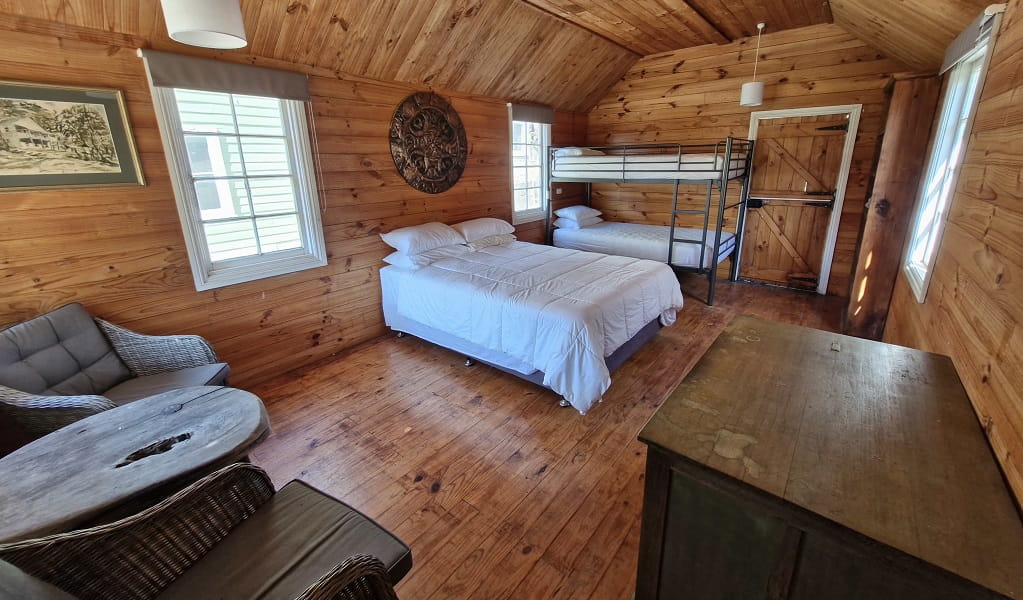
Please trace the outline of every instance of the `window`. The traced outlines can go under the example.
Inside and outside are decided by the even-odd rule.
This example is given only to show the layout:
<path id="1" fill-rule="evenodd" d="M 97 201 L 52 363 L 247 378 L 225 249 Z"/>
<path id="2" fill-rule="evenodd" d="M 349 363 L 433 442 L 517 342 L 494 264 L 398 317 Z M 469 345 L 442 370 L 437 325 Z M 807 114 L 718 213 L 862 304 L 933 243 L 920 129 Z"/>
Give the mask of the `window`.
<path id="1" fill-rule="evenodd" d="M 209 289 L 325 265 L 326 257 L 304 108 L 301 101 L 249 95 L 154 86 L 153 92 L 197 289 Z"/>
<path id="2" fill-rule="evenodd" d="M 513 224 L 521 224 L 546 218 L 548 180 L 546 153 L 550 138 L 550 125 L 545 123 L 516 120 L 511 120 L 512 136 Z"/>
<path id="3" fill-rule="evenodd" d="M 987 42 L 982 42 L 950 71 L 932 147 L 921 183 L 916 219 L 909 241 L 905 264 L 907 279 L 919 303 L 925 301 L 936 251 L 939 244 L 948 206 L 956 185 L 960 166 L 965 150 L 969 128 L 980 95 L 987 63 Z"/>

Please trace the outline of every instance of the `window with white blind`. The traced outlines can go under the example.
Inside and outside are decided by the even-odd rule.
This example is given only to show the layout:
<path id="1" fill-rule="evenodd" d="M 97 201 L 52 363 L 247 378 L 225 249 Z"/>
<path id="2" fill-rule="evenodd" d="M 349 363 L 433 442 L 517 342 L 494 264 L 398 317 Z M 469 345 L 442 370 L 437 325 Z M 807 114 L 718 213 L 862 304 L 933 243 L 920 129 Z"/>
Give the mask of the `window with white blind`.
<path id="1" fill-rule="evenodd" d="M 546 210 L 548 183 L 546 152 L 550 138 L 550 124 L 538 122 L 515 120 L 511 121 L 512 136 L 513 223 L 518 224 L 544 219 L 546 215 Z"/>
<path id="2" fill-rule="evenodd" d="M 302 101 L 231 93 L 154 86 L 153 92 L 197 289 L 209 289 L 325 265 L 326 257 L 304 106 Z"/>
<path id="3" fill-rule="evenodd" d="M 950 201 L 955 190 L 962 159 L 964 155 L 970 125 L 981 91 L 987 64 L 988 43 L 983 41 L 953 67 L 949 73 L 933 143 L 921 183 L 915 223 L 909 240 L 904 269 L 910 286 L 919 302 L 925 301 L 935 258 Z"/>

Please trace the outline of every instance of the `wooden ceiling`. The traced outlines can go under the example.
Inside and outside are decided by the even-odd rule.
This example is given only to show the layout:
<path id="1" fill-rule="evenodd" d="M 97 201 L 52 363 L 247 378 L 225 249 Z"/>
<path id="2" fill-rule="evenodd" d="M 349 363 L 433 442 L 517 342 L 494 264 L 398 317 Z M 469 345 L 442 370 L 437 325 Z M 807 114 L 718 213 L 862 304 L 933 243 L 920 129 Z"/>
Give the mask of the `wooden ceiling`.
<path id="1" fill-rule="evenodd" d="M 518 101 L 525 101 L 578 111 L 587 109 L 639 58 L 635 53 L 518 0 L 240 0 L 250 46 L 237 52 L 326 69 L 334 72 Z M 133 36 L 154 48 L 202 54 L 169 40 L 158 0 L 0 0 L 0 19 L 36 19 Z"/>
<path id="2" fill-rule="evenodd" d="M 940 68 L 946 48 L 954 38 L 994 0 L 901 0 L 897 2 L 884 0 L 830 0 L 836 23 L 865 42 L 889 56 L 901 62 L 914 71 L 933 72 Z"/>
<path id="3" fill-rule="evenodd" d="M 912 71 L 933 72 L 940 63 L 945 47 L 990 0 L 663 0 L 278 0 L 241 0 L 250 46 L 239 53 L 316 67 L 338 73 L 505 99 L 550 105 L 563 110 L 586 111 L 642 56 L 706 44 L 723 43 L 755 35 L 757 22 L 767 22 L 767 33 L 833 21 Z M 158 0 L 0 0 L 0 25 L 33 29 L 25 22 L 37 21 L 101 31 L 115 43 L 131 43 L 180 52 L 205 53 L 173 43 L 167 36 Z"/>
<path id="4" fill-rule="evenodd" d="M 640 55 L 646 55 L 713 43 L 720 44 L 755 35 L 757 22 L 768 23 L 768 31 L 777 31 L 831 22 L 832 18 L 827 0 L 641 0 L 610 2 L 603 0 L 521 0 L 586 29 Z"/>

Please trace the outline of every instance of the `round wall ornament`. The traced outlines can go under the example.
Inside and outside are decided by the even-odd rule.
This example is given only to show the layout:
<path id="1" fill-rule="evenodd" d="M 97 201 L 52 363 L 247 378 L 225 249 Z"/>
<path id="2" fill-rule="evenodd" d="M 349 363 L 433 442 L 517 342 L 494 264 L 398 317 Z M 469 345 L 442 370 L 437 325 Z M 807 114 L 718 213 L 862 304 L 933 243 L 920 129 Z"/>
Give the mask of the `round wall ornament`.
<path id="1" fill-rule="evenodd" d="M 399 104 L 392 119 L 389 136 L 392 157 L 400 175 L 414 188 L 427 193 L 440 193 L 452 187 L 463 173 L 467 159 L 467 140 L 463 124 L 458 114 L 445 99 L 435 93 L 421 92 L 410 95 Z"/>

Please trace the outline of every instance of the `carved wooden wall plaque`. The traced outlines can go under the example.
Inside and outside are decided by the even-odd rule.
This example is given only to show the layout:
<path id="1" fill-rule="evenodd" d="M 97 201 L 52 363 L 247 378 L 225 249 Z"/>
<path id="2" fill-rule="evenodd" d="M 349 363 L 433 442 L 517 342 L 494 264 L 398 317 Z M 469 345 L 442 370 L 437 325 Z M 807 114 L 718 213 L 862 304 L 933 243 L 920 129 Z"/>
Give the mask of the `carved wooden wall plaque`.
<path id="1" fill-rule="evenodd" d="M 463 173 L 467 158 L 467 141 L 464 127 L 458 114 L 447 101 L 437 94 L 421 92 L 409 96 L 396 108 L 390 128 L 390 146 L 393 159 L 400 175 L 414 188 L 427 193 L 440 193 L 452 187 Z"/>

